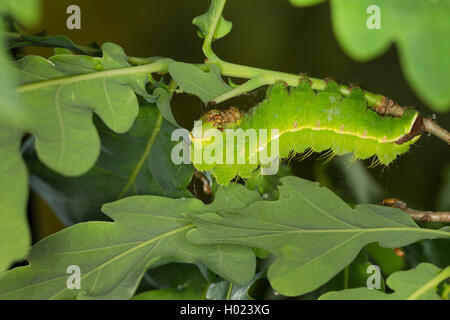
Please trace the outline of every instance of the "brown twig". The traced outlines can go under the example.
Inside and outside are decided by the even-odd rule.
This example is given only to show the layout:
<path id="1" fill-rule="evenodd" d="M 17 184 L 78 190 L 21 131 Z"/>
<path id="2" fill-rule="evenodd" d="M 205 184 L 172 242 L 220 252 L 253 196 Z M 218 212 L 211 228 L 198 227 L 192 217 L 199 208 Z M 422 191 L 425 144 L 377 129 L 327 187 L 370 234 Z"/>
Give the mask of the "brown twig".
<path id="1" fill-rule="evenodd" d="M 445 129 L 441 127 L 434 121 L 430 118 L 426 118 L 419 116 L 417 120 L 417 124 L 413 134 L 408 138 L 412 138 L 415 134 L 416 135 L 420 134 L 425 131 L 437 137 L 445 142 L 450 145 L 450 133 Z M 388 97 L 383 97 L 374 107 L 375 111 L 380 114 L 385 115 L 390 115 L 398 117 L 401 117 L 407 108 L 400 106 L 392 100 L 387 98 Z"/>
<path id="2" fill-rule="evenodd" d="M 450 146 L 450 132 L 443 128 L 438 125 L 432 119 L 428 118 L 424 118 L 423 120 L 424 124 L 425 131 L 426 131 L 434 135 L 442 140 L 447 142 Z"/>
<path id="3" fill-rule="evenodd" d="M 437 222 L 450 223 L 450 212 L 444 212 L 422 211 L 408 208 L 406 203 L 400 200 L 394 198 L 390 198 L 383 200 L 382 205 L 392 207 L 400 209 L 406 213 L 414 220 L 422 222 Z"/>

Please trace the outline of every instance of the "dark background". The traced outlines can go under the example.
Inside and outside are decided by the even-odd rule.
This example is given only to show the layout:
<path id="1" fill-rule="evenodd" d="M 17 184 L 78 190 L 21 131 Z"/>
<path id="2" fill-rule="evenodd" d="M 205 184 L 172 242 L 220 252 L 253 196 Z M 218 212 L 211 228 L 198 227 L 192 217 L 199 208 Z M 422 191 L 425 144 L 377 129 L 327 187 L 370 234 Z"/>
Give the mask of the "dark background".
<path id="1" fill-rule="evenodd" d="M 308 8 L 295 8 L 286 0 L 229 0 L 224 13 L 225 17 L 233 22 L 233 30 L 229 35 L 215 43 L 214 47 L 217 54 L 223 59 L 231 62 L 293 73 L 305 73 L 318 78 L 330 77 L 344 84 L 357 84 L 370 91 L 386 95 L 402 105 L 414 106 L 426 115 L 432 114 L 431 110 L 416 96 L 407 83 L 401 70 L 395 44 L 383 56 L 366 63 L 358 63 L 347 56 L 336 41 L 331 25 L 329 7 L 327 3 Z M 163 56 L 186 62 L 202 62 L 204 58 L 201 49 L 202 40 L 196 36 L 196 28 L 191 22 L 193 18 L 205 12 L 210 4 L 208 0 L 43 0 L 43 18 L 41 24 L 28 32 L 35 33 L 45 30 L 50 35 L 67 35 L 77 44 L 88 45 L 94 42 L 101 44 L 110 41 L 121 45 L 130 56 L 146 57 L 151 56 Z M 411 208 L 436 210 L 436 197 L 441 184 L 443 167 L 450 162 L 450 154 L 448 145 L 434 137 L 424 137 L 406 154 L 387 167 L 369 169 L 371 175 L 382 185 L 385 197 L 395 197 L 406 201 Z M 45 236 L 61 227 L 46 206 L 34 195 L 32 212 L 40 211 L 39 215 L 33 214 L 35 240 Z M 176 97 L 173 108 L 177 118 L 182 125 L 188 127 L 202 114 L 204 106 L 196 97 Z M 66 27 L 66 8 L 73 3 L 81 7 L 81 30 L 70 31 Z M 314 179 L 314 167 L 318 166 L 317 156 L 301 162 L 291 162 L 297 175 L 309 179 Z M 258 94 L 245 97 L 236 102 L 241 109 L 247 108 L 265 96 L 261 89 Z M 52 55 L 52 49 L 28 48 L 23 51 L 47 56 Z M 443 127 L 450 128 L 450 115 L 438 114 L 437 120 Z"/>

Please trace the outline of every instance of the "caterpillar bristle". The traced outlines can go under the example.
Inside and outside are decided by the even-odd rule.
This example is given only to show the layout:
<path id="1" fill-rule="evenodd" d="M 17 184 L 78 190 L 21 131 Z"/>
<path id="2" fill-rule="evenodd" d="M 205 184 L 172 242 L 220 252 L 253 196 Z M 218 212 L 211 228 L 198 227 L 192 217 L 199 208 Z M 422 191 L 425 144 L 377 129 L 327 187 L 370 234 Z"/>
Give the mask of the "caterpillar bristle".
<path id="1" fill-rule="evenodd" d="M 325 90 L 313 90 L 310 79 L 298 76 L 299 82 L 298 88 L 293 86 L 286 90 L 286 83 L 278 82 L 268 88 L 266 100 L 253 108 L 245 115 L 241 114 L 237 108 L 231 108 L 227 110 L 210 110 L 202 119 L 206 129 L 211 128 L 211 124 L 218 129 L 223 129 L 223 123 L 227 123 L 227 129 L 246 129 L 263 130 L 279 130 L 278 138 L 283 139 L 286 133 L 286 140 L 282 142 L 281 155 L 289 164 L 293 160 L 304 161 L 318 150 L 327 150 L 319 154 L 317 158 L 327 165 L 337 154 L 353 153 L 349 160 L 349 166 L 358 159 L 372 158 L 366 162 L 371 169 L 381 165 L 385 168 L 385 163 L 392 161 L 395 157 L 405 153 L 408 149 L 418 138 L 401 140 L 405 137 L 413 137 L 415 122 L 418 116 L 417 111 L 411 110 L 398 117 L 387 117 L 378 114 L 369 108 L 363 91 L 356 83 L 349 86 L 349 93 L 334 80 L 330 78 L 325 79 L 326 86 Z M 228 183 L 230 177 L 234 175 L 234 181 L 247 178 L 251 175 L 251 167 L 232 164 L 227 167 L 217 162 L 218 170 L 213 170 L 213 174 L 220 183 Z M 202 141 L 199 147 L 193 143 L 192 148 L 205 148 L 207 144 Z M 252 150 L 252 155 L 262 150 Z M 265 137 L 256 135 L 257 140 Z M 341 113 L 350 116 L 341 117 Z M 343 91 L 349 95 L 344 97 Z M 284 108 L 281 112 L 280 107 Z"/>
<path id="2" fill-rule="evenodd" d="M 331 152 L 332 153 L 334 152 L 330 149 L 329 149 L 324 152 L 318 157 L 317 156 L 317 160 L 320 160 L 318 161 L 322 160 L 327 159 L 327 158 Z"/>
<path id="3" fill-rule="evenodd" d="M 296 161 L 300 161 L 300 155 L 303 153 L 299 153 L 293 152 L 292 157 L 290 159 L 286 159 L 288 160 L 288 164 L 290 164 L 290 162 L 295 160 Z"/>
<path id="4" fill-rule="evenodd" d="M 314 150 L 312 148 L 308 148 L 306 151 L 299 155 L 299 161 L 303 161 L 307 159 L 309 157 L 314 153 Z"/>
<path id="5" fill-rule="evenodd" d="M 326 165 L 327 164 L 334 159 L 337 154 L 335 153 L 334 153 L 327 158 L 329 159 L 326 159 L 323 163 L 323 165 Z"/>
<path id="6" fill-rule="evenodd" d="M 356 162 L 352 161 L 352 157 L 349 157 L 345 160 L 347 160 L 346 163 L 346 167 L 347 169 L 351 167 L 351 166 Z"/>
<path id="7" fill-rule="evenodd" d="M 318 160 L 325 160 L 322 163 L 322 165 L 326 165 L 327 164 L 337 155 L 334 151 L 330 149 L 330 150 L 327 151 L 318 158 Z"/>
<path id="8" fill-rule="evenodd" d="M 290 164 L 292 160 L 293 160 L 297 157 L 297 153 L 293 150 L 291 151 L 290 152 L 286 158 L 287 163 Z"/>
<path id="9" fill-rule="evenodd" d="M 374 168 L 382 164 L 380 159 L 376 156 L 373 156 L 372 159 L 371 163 L 368 168 Z"/>
<path id="10" fill-rule="evenodd" d="M 353 153 L 350 159 L 350 162 L 353 163 L 355 162 L 359 159 L 356 153 Z"/>
<path id="11" fill-rule="evenodd" d="M 377 164 L 377 166 L 383 166 L 381 167 L 386 166 L 385 164 L 381 162 L 381 159 L 378 159 Z"/>
<path id="12" fill-rule="evenodd" d="M 238 173 L 232 180 L 232 182 L 237 182 L 235 183 L 239 182 L 240 178 L 241 180 L 242 178 Z"/>
<path id="13" fill-rule="evenodd" d="M 290 165 L 292 161 L 297 161 L 298 159 L 298 154 L 296 152 L 292 151 L 285 160 L 288 165 Z"/>

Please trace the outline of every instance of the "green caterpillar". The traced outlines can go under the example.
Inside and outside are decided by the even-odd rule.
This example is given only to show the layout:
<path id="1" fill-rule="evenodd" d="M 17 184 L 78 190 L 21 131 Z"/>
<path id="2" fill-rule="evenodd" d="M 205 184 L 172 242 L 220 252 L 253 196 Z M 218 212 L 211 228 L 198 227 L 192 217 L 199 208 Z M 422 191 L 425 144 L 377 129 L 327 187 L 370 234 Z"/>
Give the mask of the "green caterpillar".
<path id="1" fill-rule="evenodd" d="M 419 134 L 414 131 L 415 124 L 422 119 L 416 110 L 407 109 L 402 117 L 381 116 L 369 107 L 361 89 L 356 87 L 351 90 L 348 96 L 344 97 L 340 91 L 337 82 L 328 81 L 325 90 L 317 93 L 312 89 L 309 81 L 306 79 L 289 92 L 284 84 L 278 83 L 269 88 L 266 99 L 243 116 L 235 107 L 223 112 L 215 110 L 208 113 L 200 120 L 191 132 L 191 161 L 199 171 L 210 171 L 219 184 L 227 184 L 236 177 L 248 178 L 257 167 L 268 167 L 276 158 L 286 158 L 293 154 L 303 153 L 307 150 L 318 152 L 330 149 L 334 154 L 341 155 L 353 152 L 354 158 L 365 159 L 376 155 L 377 162 L 387 165 L 399 155 L 407 152 L 411 144 L 417 141 Z M 229 134 L 237 130 L 241 132 L 255 132 L 245 136 L 244 143 L 236 142 L 235 136 Z M 213 158 L 213 161 L 205 161 L 206 155 Z M 278 148 L 278 153 L 274 154 L 274 143 Z M 256 136 L 257 142 L 252 141 Z"/>

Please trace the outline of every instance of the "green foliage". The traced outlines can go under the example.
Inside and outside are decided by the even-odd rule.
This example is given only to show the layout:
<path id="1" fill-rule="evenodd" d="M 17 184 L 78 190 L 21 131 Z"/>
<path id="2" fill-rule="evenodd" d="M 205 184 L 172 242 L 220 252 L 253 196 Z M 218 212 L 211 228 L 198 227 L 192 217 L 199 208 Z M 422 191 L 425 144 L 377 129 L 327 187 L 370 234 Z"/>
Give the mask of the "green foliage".
<path id="1" fill-rule="evenodd" d="M 300 6 L 310 6 L 318 4 L 323 2 L 327 0 L 289 0 L 293 5 Z"/>
<path id="2" fill-rule="evenodd" d="M 436 239 L 432 241 L 430 240 L 423 240 L 418 242 L 411 246 L 404 248 L 405 254 L 405 260 L 410 266 L 414 267 L 419 264 L 423 262 L 428 262 L 433 264 L 440 268 L 444 268 L 450 265 L 450 255 L 448 254 L 449 250 L 448 248 L 449 242 L 444 239 Z"/>
<path id="3" fill-rule="evenodd" d="M 382 163 L 389 163 L 419 138 L 397 144 L 401 138 L 409 137 L 419 113 L 410 109 L 401 117 L 382 116 L 369 109 L 380 103 L 383 96 L 339 85 L 335 82 L 233 64 L 220 60 L 212 50 L 212 42 L 229 34 L 233 25 L 222 16 L 226 0 L 212 0 L 208 12 L 194 19 L 207 61 L 203 64 L 190 64 L 159 57 L 148 58 L 128 57 L 122 48 L 114 44 L 80 46 L 63 36 L 31 35 L 4 31 L 4 20 L 0 23 L 0 273 L 24 257 L 29 263 L 0 274 L 0 299 L 221 299 L 244 300 L 265 295 L 254 292 L 257 287 L 267 285 L 266 276 L 279 295 L 321 298 L 412 299 L 448 299 L 449 258 L 447 252 L 450 227 L 426 229 L 418 227 L 408 215 L 397 209 L 372 205 L 349 206 L 346 202 L 375 203 L 383 197 L 383 191 L 359 161 L 349 168 L 347 157 L 334 161 L 330 169 L 316 171 L 316 175 L 344 199 L 315 183 L 291 176 L 298 173 L 283 163 L 277 175 L 263 176 L 253 170 L 268 165 L 262 162 L 252 167 L 197 167 L 211 184 L 212 202 L 208 204 L 194 198 L 189 188 L 194 185 L 192 164 L 175 165 L 170 156 L 177 142 L 171 141 L 172 132 L 179 127 L 171 108 L 173 94 L 182 92 L 194 95 L 205 103 L 220 103 L 265 85 L 271 85 L 268 98 L 235 122 L 226 124 L 225 128 L 260 129 L 281 129 L 281 157 L 291 158 L 291 151 L 299 153 L 308 148 L 320 152 L 330 148 L 336 154 L 354 153 L 359 159 L 376 155 Z M 450 1 L 424 3 L 402 0 L 353 1 L 331 0 L 336 34 L 346 51 L 358 60 L 368 60 L 382 53 L 394 39 L 398 45 L 405 71 L 416 91 L 437 110 L 446 111 L 450 100 L 445 80 L 449 73 L 447 36 Z M 26 221 L 28 185 L 46 201 L 64 223 L 71 226 L 40 241 L 27 253 L 30 237 Z M 0 14 L 14 20 L 9 26 L 29 26 L 38 21 L 40 10 L 38 0 L 0 0 Z M 393 294 L 365 289 L 367 267 L 374 263 L 379 264 Z M 6 50 L 29 46 L 56 48 L 54 57 L 27 56 L 13 64 Z M 368 3 L 381 5 L 383 29 L 369 31 L 365 27 Z M 68 266 L 79 266 L 81 273 L 81 289 L 69 289 Z M 444 174 L 438 205 L 448 210 L 448 169 Z M 225 188 L 211 182 L 211 173 L 224 185 L 236 176 L 247 178 L 244 185 L 232 183 Z M 251 79 L 242 85 L 224 81 L 223 76 Z M 289 0 L 296 5 L 314 5 L 325 0 Z M 391 248 L 404 247 L 405 257 L 397 257 Z M 203 121 L 204 129 L 216 127 L 211 121 Z M 202 180 L 205 195 L 209 189 Z M 415 270 L 399 271 L 412 266 Z"/>
<path id="4" fill-rule="evenodd" d="M 282 162 L 276 175 L 263 175 L 259 172 L 254 172 L 252 176 L 245 181 L 245 186 L 251 190 L 257 190 L 261 194 L 264 199 L 269 200 L 273 200 L 278 199 L 278 195 L 279 196 L 277 187 L 281 185 L 280 178 L 289 175 L 293 175 L 292 170 L 286 163 Z"/>
<path id="5" fill-rule="evenodd" d="M 188 240 L 200 244 L 236 244 L 262 248 L 268 250 L 277 258 L 268 270 L 268 277 L 274 289 L 284 295 L 291 296 L 299 295 L 314 290 L 329 280 L 353 260 L 364 245 L 373 242 L 379 242 L 381 246 L 390 248 L 403 246 L 427 238 L 450 238 L 450 232 L 443 230 L 435 230 L 421 229 L 405 214 L 399 210 L 391 208 L 371 205 L 360 205 L 352 209 L 326 188 L 320 188 L 317 184 L 294 177 L 283 177 L 280 189 L 280 197 L 279 201 L 257 202 L 241 210 L 234 210 L 226 214 L 187 215 L 198 227 L 188 233 Z"/>
<path id="6" fill-rule="evenodd" d="M 331 6 L 334 30 L 338 40 L 345 51 L 352 57 L 360 61 L 366 61 L 374 58 L 384 53 L 390 46 L 392 41 L 396 43 L 404 72 L 410 84 L 416 93 L 432 108 L 436 111 L 443 112 L 450 110 L 450 93 L 447 82 L 442 79 L 448 79 L 450 72 L 450 62 L 447 58 L 450 54 L 450 45 L 448 38 L 450 31 L 450 0 L 436 1 L 408 0 L 360 0 L 356 1 L 338 0 L 331 0 Z M 376 4 L 380 9 L 381 29 L 369 29 L 366 22 L 374 12 L 368 13 L 368 7 Z M 310 5 L 320 1 L 290 0 L 294 5 Z"/>
<path id="7" fill-rule="evenodd" d="M 228 281 L 221 281 L 210 284 L 206 296 L 207 299 L 214 300 L 253 300 L 249 293 L 250 288 L 260 279 L 265 275 L 265 271 L 261 271 L 254 275 L 252 280 L 247 283 L 243 285 L 236 285 Z"/>
<path id="8" fill-rule="evenodd" d="M 202 70 L 194 65 L 180 62 L 176 62 L 169 65 L 169 72 L 171 76 L 184 92 L 198 96 L 202 101 L 206 103 L 223 94 L 231 90 L 231 88 L 225 83 L 221 77 L 220 71 L 217 66 L 211 64 L 210 70 L 206 72 Z"/>
<path id="9" fill-rule="evenodd" d="M 348 185 L 347 189 L 354 193 L 354 197 L 357 203 L 373 203 L 381 200 L 383 192 L 380 186 L 368 172 L 363 162 L 359 161 L 354 162 L 350 164 L 349 163 L 351 160 L 350 155 L 346 157 L 340 157 L 336 159 L 336 163 L 341 172 L 344 174 Z"/>
<path id="10" fill-rule="evenodd" d="M 103 211 L 116 222 L 90 222 L 77 224 L 53 235 L 40 242 L 32 248 L 28 260 L 30 265 L 9 270 L 0 280 L 0 299 L 126 299 L 132 296 L 145 270 L 171 261 L 184 262 L 202 262 L 215 273 L 238 284 L 245 284 L 253 277 L 255 266 L 254 254 L 250 248 L 232 245 L 195 245 L 185 239 L 186 232 L 195 226 L 185 218 L 185 214 L 201 215 L 212 212 L 242 208 L 259 199 L 258 193 L 247 190 L 244 186 L 235 185 L 219 190 L 212 205 L 205 205 L 198 199 L 172 199 L 154 196 L 133 196 L 104 206 Z M 68 290 L 66 284 L 67 277 L 66 268 L 71 265 L 78 265 L 81 270 L 81 289 Z"/>
<path id="11" fill-rule="evenodd" d="M 145 274 L 139 290 L 141 292 L 145 291 L 151 288 L 160 289 L 176 288 L 180 289 L 189 286 L 195 291 L 203 291 L 208 281 L 214 281 L 216 276 L 215 274 L 211 272 L 202 264 L 172 263 L 163 265 L 156 268 L 150 269 Z"/>
<path id="12" fill-rule="evenodd" d="M 189 287 L 186 288 L 178 289 L 171 288 L 167 289 L 152 290 L 138 294 L 132 300 L 201 300 L 201 294 L 193 290 Z"/>
<path id="13" fill-rule="evenodd" d="M 389 275 L 393 273 L 405 269 L 405 262 L 404 258 L 399 256 L 395 254 L 394 250 L 388 248 L 384 248 L 375 243 L 371 243 L 364 248 L 364 250 L 370 257 L 373 262 L 380 267 L 381 270 L 384 274 Z M 442 239 L 437 239 L 432 241 L 438 241 Z"/>
<path id="14" fill-rule="evenodd" d="M 158 108 L 165 120 L 169 122 L 173 125 L 177 127 L 180 127 L 175 119 L 171 109 L 171 104 L 170 106 L 172 96 L 170 92 L 165 88 L 161 87 L 157 87 L 153 92 L 153 94 L 157 97 L 156 104 Z"/>
<path id="15" fill-rule="evenodd" d="M 39 20 L 41 16 L 41 6 L 39 0 L 23 0 L 19 1 L 13 0 L 2 0 L 0 3 L 0 13 L 11 16 L 12 18 L 25 25 L 30 26 L 35 25 Z"/>
<path id="16" fill-rule="evenodd" d="M 17 62 L 17 68 L 14 73 L 20 86 L 17 90 L 20 96 L 19 102 L 14 98 L 8 98 L 0 109 L 0 145 L 9 146 L 2 149 L 3 161 L 0 167 L 2 179 L 0 183 L 2 209 L 4 222 L 0 228 L 2 236 L 12 239 L 18 235 L 20 239 L 6 248 L 8 241 L 1 241 L 1 254 L 6 256 L 0 259 L 0 270 L 4 270 L 11 262 L 24 256 L 24 241 L 28 242 L 29 237 L 26 232 L 24 202 L 27 196 L 27 180 L 25 168 L 20 157 L 19 147 L 23 135 L 28 131 L 36 136 L 36 151 L 41 161 L 50 168 L 65 175 L 72 176 L 83 174 L 93 166 L 100 152 L 100 140 L 92 120 L 92 112 L 96 113 L 110 129 L 117 133 L 124 133 L 130 129 L 137 115 L 139 107 L 136 93 L 151 99 L 144 86 L 150 81 L 149 73 L 154 65 L 133 68 L 128 62 L 127 56 L 120 47 L 111 43 L 106 43 L 103 47 L 103 59 L 86 56 L 64 55 L 53 56 L 48 60 L 38 56 L 28 56 Z M 155 62 L 158 66 L 168 64 L 168 59 Z M 18 226 L 15 234 L 13 226 Z"/>
<path id="17" fill-rule="evenodd" d="M 0 127 L 0 147 L 0 231 L 0 272 L 4 271 L 14 262 L 24 258 L 29 247 L 31 238 L 29 234 L 25 213 L 28 190 L 26 168 L 20 154 L 20 149 L 21 133 L 10 129 Z"/>
<path id="18" fill-rule="evenodd" d="M 118 46 L 108 42 L 103 47 L 103 58 L 71 55 L 56 55 L 47 60 L 37 56 L 28 56 L 18 62 L 18 74 L 21 86 L 19 90 L 24 105 L 12 117 L 20 117 L 22 129 L 36 135 L 36 148 L 39 158 L 50 168 L 60 173 L 71 176 L 83 174 L 95 163 L 100 151 L 100 142 L 92 121 L 92 112 L 96 113 L 111 130 L 118 133 L 124 133 L 130 129 L 138 113 L 139 105 L 135 92 L 145 97 L 151 97 L 144 88 L 149 81 L 149 70 L 131 67 L 123 50 Z M 39 109 L 40 113 L 33 112 L 34 109 Z"/>
<path id="19" fill-rule="evenodd" d="M 331 162 L 329 166 L 316 166 L 316 179 L 323 185 L 337 192 L 340 197 L 351 203 L 380 203 L 383 198 L 384 193 L 381 187 L 369 172 L 362 161 L 351 161 L 350 156 L 336 157 Z M 376 243 L 372 243 L 365 246 L 362 252 L 365 259 L 361 259 L 361 254 L 346 269 L 351 268 L 356 264 L 356 268 L 367 260 L 367 255 L 370 259 L 370 261 L 379 266 L 383 274 L 387 275 L 405 268 L 405 259 L 395 254 L 393 248 L 384 248 Z M 349 277 L 354 277 L 353 272 L 348 272 Z M 432 240 L 434 244 L 441 239 Z M 345 271 L 339 275 L 341 280 Z M 358 287 L 353 285 L 352 287 Z"/>
<path id="20" fill-rule="evenodd" d="M 209 10 L 204 14 L 193 19 L 193 24 L 197 26 L 200 29 L 198 33 L 199 37 L 203 38 L 207 37 L 209 30 L 211 30 L 213 25 L 216 24 L 213 37 L 215 39 L 219 39 L 227 35 L 231 31 L 232 27 L 232 22 L 228 21 L 220 14 L 224 7 L 225 1 L 223 0 L 212 0 Z M 219 19 L 215 20 L 219 13 Z"/>
<path id="21" fill-rule="evenodd" d="M 140 293 L 133 297 L 133 300 L 197 300 L 204 299 L 205 290 L 207 287 L 207 281 L 203 276 L 199 269 L 195 266 L 190 264 L 182 264 L 176 263 L 162 266 L 148 271 L 144 276 L 144 281 L 157 289 L 149 290 Z"/>
<path id="22" fill-rule="evenodd" d="M 148 104 L 140 107 L 139 114 L 132 128 L 125 134 L 116 134 L 96 117 L 95 121 L 102 145 L 102 149 L 96 164 L 85 174 L 79 177 L 63 177 L 44 166 L 38 159 L 32 143 L 27 143 L 25 150 L 25 157 L 30 173 L 30 184 L 34 191 L 42 197 L 58 215 L 63 222 L 68 225 L 84 221 L 105 219 L 100 210 L 102 205 L 128 196 L 145 194 L 158 195 L 174 198 L 183 197 L 193 197 L 186 189 L 192 178 L 193 170 L 192 165 L 175 165 L 171 160 L 171 151 L 175 144 L 171 139 L 171 134 L 175 127 L 164 119 L 154 104 Z"/>
<path id="23" fill-rule="evenodd" d="M 72 52 L 87 55 L 100 56 L 102 53 L 100 49 L 95 46 L 88 47 L 84 46 L 76 45 L 73 41 L 68 38 L 64 36 L 47 36 L 46 34 L 42 34 L 34 36 L 30 35 L 22 34 L 11 34 L 15 37 L 11 39 L 9 46 L 10 49 L 20 48 L 32 46 L 35 46 L 66 49 Z"/>
<path id="24" fill-rule="evenodd" d="M 350 289 L 337 292 L 328 292 L 319 298 L 323 300 L 384 300 L 437 300 L 442 298 L 436 293 L 436 287 L 443 281 L 450 278 L 450 266 L 442 271 L 434 265 L 427 263 L 422 263 L 413 270 L 403 271 L 399 271 L 391 275 L 386 281 L 388 286 L 395 292 L 389 294 L 373 289 L 364 288 Z"/>
<path id="25" fill-rule="evenodd" d="M 29 259 L 30 265 L 8 271 L 0 282 L 0 298 L 58 299 L 63 298 L 130 298 L 147 267 L 153 267 L 172 261 L 204 263 L 213 271 L 228 280 L 237 283 L 236 292 L 241 292 L 242 285 L 251 286 L 250 279 L 254 271 L 254 254 L 250 247 L 260 247 L 269 251 L 278 259 L 270 266 L 268 276 L 274 289 L 285 295 L 297 295 L 311 291 L 328 281 L 354 259 L 364 244 L 375 241 L 386 247 L 397 247 L 426 238 L 450 237 L 448 231 L 419 229 L 406 214 L 392 208 L 364 205 L 352 209 L 329 191 L 310 182 L 294 177 L 281 178 L 280 201 L 260 201 L 260 197 L 255 193 L 235 184 L 218 190 L 214 203 L 206 206 L 196 199 L 171 199 L 152 196 L 135 196 L 106 205 L 103 210 L 116 222 L 91 222 L 78 224 L 49 237 L 32 248 Z M 70 265 L 79 265 L 82 271 L 82 290 L 67 290 L 65 268 Z M 211 298 L 215 297 L 227 287 L 233 292 L 233 285 L 219 282 L 211 288 Z M 149 297 L 179 293 L 186 297 L 192 293 L 190 289 L 181 292 L 167 291 L 148 293 Z"/>
<path id="26" fill-rule="evenodd" d="M 25 257 L 30 241 L 30 237 L 25 217 L 26 202 L 28 190 L 25 166 L 20 155 L 20 143 L 22 135 L 21 131 L 11 127 L 6 117 L 20 106 L 18 102 L 14 88 L 17 83 L 14 70 L 11 65 L 9 56 L 6 50 L 3 37 L 4 27 L 4 21 L 0 18 L 0 135 L 0 241 L 0 274 L 14 262 Z M 40 8 L 38 0 L 25 0 L 20 2 L 12 0 L 1 0 L 0 5 L 0 15 L 8 15 L 25 25 L 29 26 L 35 24 L 40 17 Z"/>
<path id="27" fill-rule="evenodd" d="M 334 291 L 346 289 L 353 288 L 365 287 L 368 279 L 371 274 L 367 272 L 368 268 L 372 265 L 367 256 L 364 252 L 360 252 L 355 259 L 338 274 L 334 277 L 324 286 L 323 290 L 330 291 Z M 381 284 L 384 290 L 384 284 L 383 279 L 379 279 Z"/>
<path id="28" fill-rule="evenodd" d="M 315 179 L 323 185 L 333 190 L 342 198 L 350 202 L 362 204 L 367 203 L 380 203 L 383 198 L 383 189 L 369 172 L 363 161 L 359 160 L 353 161 L 351 154 L 340 157 L 336 157 L 331 161 L 329 165 L 325 166 L 319 164 L 314 167 Z"/>

